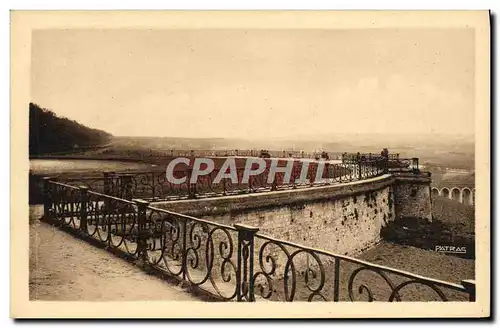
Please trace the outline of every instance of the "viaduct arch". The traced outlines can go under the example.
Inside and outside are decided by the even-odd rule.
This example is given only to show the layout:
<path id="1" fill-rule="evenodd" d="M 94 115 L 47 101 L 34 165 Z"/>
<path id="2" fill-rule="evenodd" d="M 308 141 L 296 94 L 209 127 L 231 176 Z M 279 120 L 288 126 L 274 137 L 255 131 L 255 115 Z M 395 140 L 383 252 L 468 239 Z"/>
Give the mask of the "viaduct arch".
<path id="1" fill-rule="evenodd" d="M 440 188 L 436 187 L 432 187 L 431 192 L 433 196 L 440 196 L 454 200 L 467 205 L 475 205 L 475 188 L 463 187 L 453 186 L 455 187 L 444 187 Z"/>

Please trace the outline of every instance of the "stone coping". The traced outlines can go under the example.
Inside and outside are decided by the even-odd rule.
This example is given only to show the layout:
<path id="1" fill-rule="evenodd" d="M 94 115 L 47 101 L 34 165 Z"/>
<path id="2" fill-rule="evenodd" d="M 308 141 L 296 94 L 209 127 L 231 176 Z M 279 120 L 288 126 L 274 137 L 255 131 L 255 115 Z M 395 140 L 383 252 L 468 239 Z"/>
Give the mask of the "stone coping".
<path id="1" fill-rule="evenodd" d="M 229 213 L 239 213 L 252 210 L 291 205 L 332 200 L 370 192 L 384 188 L 394 183 L 396 179 L 390 174 L 386 174 L 378 177 L 345 183 L 314 187 L 291 189 L 279 191 L 273 191 L 240 195 L 224 196 L 209 198 L 154 202 L 150 204 L 155 207 L 190 215 L 200 216 L 207 215 L 219 215 Z"/>

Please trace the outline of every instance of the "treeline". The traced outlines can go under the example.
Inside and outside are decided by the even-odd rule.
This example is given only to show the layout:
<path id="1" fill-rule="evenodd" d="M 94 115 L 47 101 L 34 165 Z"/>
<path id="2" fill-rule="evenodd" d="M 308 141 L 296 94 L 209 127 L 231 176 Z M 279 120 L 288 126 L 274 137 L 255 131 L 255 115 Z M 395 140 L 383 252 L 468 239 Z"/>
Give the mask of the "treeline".
<path id="1" fill-rule="evenodd" d="M 74 152 L 107 143 L 111 138 L 111 134 L 104 131 L 87 127 L 73 120 L 58 116 L 50 110 L 41 107 L 33 103 L 29 103 L 29 155 L 38 155 L 52 153 Z"/>

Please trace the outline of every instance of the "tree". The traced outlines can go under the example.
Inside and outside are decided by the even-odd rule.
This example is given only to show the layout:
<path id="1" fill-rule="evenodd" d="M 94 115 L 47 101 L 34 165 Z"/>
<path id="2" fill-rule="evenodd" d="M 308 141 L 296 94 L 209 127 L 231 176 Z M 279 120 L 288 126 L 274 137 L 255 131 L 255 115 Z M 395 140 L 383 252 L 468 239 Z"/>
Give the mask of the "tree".
<path id="1" fill-rule="evenodd" d="M 108 142 L 111 136 L 111 134 L 101 130 L 90 128 L 79 123 L 62 117 L 58 117 L 55 113 L 30 102 L 29 107 L 29 154 L 33 155 L 57 152 L 74 151 L 75 145 L 79 148 L 92 147 Z"/>

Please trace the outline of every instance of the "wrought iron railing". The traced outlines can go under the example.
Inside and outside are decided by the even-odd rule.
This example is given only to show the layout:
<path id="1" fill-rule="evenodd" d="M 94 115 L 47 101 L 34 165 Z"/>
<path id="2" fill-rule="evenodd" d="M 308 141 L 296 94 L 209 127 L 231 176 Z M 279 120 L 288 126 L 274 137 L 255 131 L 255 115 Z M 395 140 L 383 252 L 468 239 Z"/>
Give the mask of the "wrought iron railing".
<path id="1" fill-rule="evenodd" d="M 44 218 L 48 221 L 119 254 L 145 268 L 185 283 L 189 286 L 221 300 L 254 301 L 258 300 L 291 301 L 420 301 L 475 301 L 475 282 L 466 280 L 459 284 L 437 280 L 318 249 L 312 248 L 260 234 L 257 228 L 241 225 L 229 226 L 153 207 L 143 200 L 131 201 L 92 191 L 86 186 L 77 187 L 45 178 L 44 183 Z"/>
<path id="2" fill-rule="evenodd" d="M 399 154 L 387 154 L 386 156 L 369 153 L 343 153 L 342 156 L 342 163 L 360 164 L 364 166 L 383 166 L 389 171 L 397 172 L 398 171 L 419 171 L 419 158 L 401 158 Z"/>
<path id="3" fill-rule="evenodd" d="M 86 186 L 77 187 L 59 182 L 45 180 L 45 189 L 44 214 L 45 218 L 64 227 L 69 228 L 106 245 L 120 249 L 130 256 L 138 256 L 138 250 L 135 246 L 138 228 L 137 203 L 92 191 Z"/>
<path id="4" fill-rule="evenodd" d="M 383 301 L 387 302 L 400 301 L 473 301 L 475 296 L 472 281 L 465 281 L 460 284 L 455 284 L 426 277 L 322 250 L 308 247 L 258 234 L 254 238 L 254 248 L 259 251 L 255 256 L 257 263 L 255 268 L 253 285 L 255 295 L 274 301 Z"/>
<path id="5" fill-rule="evenodd" d="M 142 203 L 145 208 L 140 208 L 141 215 L 145 215 L 145 224 L 143 228 L 147 232 L 144 236 L 144 259 L 147 264 L 171 275 L 180 280 L 185 281 L 192 287 L 198 287 L 210 293 L 223 300 L 241 300 L 247 292 L 242 279 L 241 262 L 245 254 L 244 247 L 246 237 L 244 229 L 216 223 L 148 206 L 147 203 Z"/>
<path id="6" fill-rule="evenodd" d="M 369 161 L 383 159 L 387 159 L 391 161 L 396 161 L 400 160 L 400 154 L 398 153 L 389 153 L 385 156 L 381 154 L 371 153 L 343 153 L 341 156 L 342 161 L 345 162 L 350 162 Z"/>
<path id="7" fill-rule="evenodd" d="M 114 252 L 119 254 L 143 267 L 163 274 L 177 280 L 186 282 L 191 288 L 196 288 L 222 300 L 242 300 L 247 289 L 241 289 L 243 285 L 239 270 L 246 237 L 246 231 L 237 227 L 228 226 L 152 207 L 146 201 L 140 200 L 129 201 L 89 190 L 87 186 L 78 187 L 55 181 L 44 179 L 44 219 L 76 234 L 99 244 Z"/>
<path id="8" fill-rule="evenodd" d="M 272 157 L 279 158 L 308 158 L 312 159 L 318 157 L 320 157 L 322 152 L 313 152 L 293 150 L 269 150 L 247 149 L 196 149 L 190 150 L 172 149 L 165 152 L 165 155 L 175 157 L 204 157 L 208 156 L 213 157 L 226 157 L 230 156 L 241 157 L 260 157 L 264 153 L 268 154 Z M 337 153 L 331 153 L 332 157 L 337 157 Z"/>
<path id="9" fill-rule="evenodd" d="M 317 178 L 318 162 L 310 162 L 305 179 L 301 179 L 303 161 L 295 161 L 289 181 L 285 181 L 285 173 L 277 172 L 273 181 L 269 182 L 270 170 L 269 166 L 260 174 L 250 176 L 248 182 L 243 182 L 244 167 L 237 168 L 237 181 L 233 182 L 230 178 L 224 178 L 215 183 L 218 174 L 221 170 L 217 168 L 207 175 L 199 176 L 195 183 L 191 183 L 192 169 L 188 168 L 174 171 L 174 178 L 186 178 L 182 184 L 175 184 L 168 181 L 165 171 L 132 172 L 105 172 L 102 178 L 73 178 L 61 180 L 69 185 L 85 185 L 94 191 L 126 199 L 140 198 L 151 201 L 184 199 L 191 198 L 201 198 L 244 194 L 268 191 L 275 191 L 351 182 L 376 177 L 388 172 L 384 162 L 378 161 L 350 163 L 331 163 L 325 162 L 322 176 Z"/>

